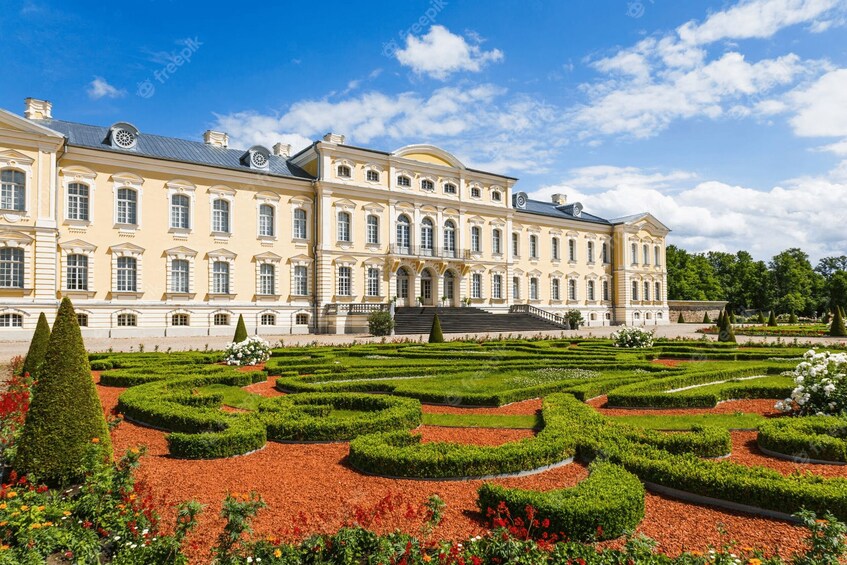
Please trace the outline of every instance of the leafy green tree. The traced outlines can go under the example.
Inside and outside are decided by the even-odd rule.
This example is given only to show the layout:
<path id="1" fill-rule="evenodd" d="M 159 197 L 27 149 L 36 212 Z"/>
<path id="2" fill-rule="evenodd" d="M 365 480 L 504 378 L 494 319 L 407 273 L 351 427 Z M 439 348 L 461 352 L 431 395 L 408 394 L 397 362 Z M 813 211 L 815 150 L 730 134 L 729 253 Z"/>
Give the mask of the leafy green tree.
<path id="1" fill-rule="evenodd" d="M 111 444 L 108 428 L 92 377 L 87 354 L 71 301 L 65 296 L 59 308 L 38 380 L 33 389 L 31 404 L 21 434 L 15 465 L 17 472 L 30 474 L 49 484 L 61 485 L 78 481 L 81 477 L 81 467 L 89 447 L 93 441 L 101 446 L 104 458 L 111 458 Z"/>
<path id="2" fill-rule="evenodd" d="M 443 343 L 444 339 L 440 322 L 438 315 L 436 314 L 433 319 L 428 341 L 430 343 Z"/>
<path id="3" fill-rule="evenodd" d="M 789 319 L 789 323 L 792 324 L 797 324 L 799 321 L 797 316 L 796 313 L 792 312 L 791 313 Z"/>
<path id="4" fill-rule="evenodd" d="M 248 335 L 245 322 L 244 323 L 243 315 L 240 314 L 238 320 L 236 329 L 233 340 L 236 343 L 240 343 L 244 341 L 248 338 Z"/>
<path id="5" fill-rule="evenodd" d="M 815 271 L 823 275 L 826 279 L 830 279 L 835 273 L 847 271 L 847 256 L 843 255 L 837 257 L 833 256 L 829 257 L 823 257 L 815 268 Z"/>
<path id="6" fill-rule="evenodd" d="M 824 294 L 825 278 L 813 269 L 807 254 L 798 248 L 791 248 L 773 257 L 769 265 L 774 280 L 774 294 L 776 309 L 782 313 L 799 312 L 806 315 L 813 315 L 825 301 Z"/>
<path id="7" fill-rule="evenodd" d="M 375 336 L 389 336 L 394 328 L 394 320 L 392 317 L 390 312 L 382 310 L 371 312 L 368 316 L 369 333 Z"/>
<path id="8" fill-rule="evenodd" d="M 33 378 L 37 377 L 38 371 L 44 360 L 48 347 L 50 336 L 50 327 L 45 315 L 42 311 L 39 316 L 35 331 L 30 344 L 22 369 L 23 374 L 29 373 Z"/>
<path id="9" fill-rule="evenodd" d="M 828 299 L 830 308 L 834 308 L 837 306 L 842 308 L 847 306 L 847 271 L 836 271 L 828 279 L 826 283 Z"/>
<path id="10" fill-rule="evenodd" d="M 666 248 L 666 261 L 668 272 L 668 300 L 720 300 L 724 294 L 712 266 L 706 257 L 701 254 L 691 254 L 675 246 L 671 245 Z"/>

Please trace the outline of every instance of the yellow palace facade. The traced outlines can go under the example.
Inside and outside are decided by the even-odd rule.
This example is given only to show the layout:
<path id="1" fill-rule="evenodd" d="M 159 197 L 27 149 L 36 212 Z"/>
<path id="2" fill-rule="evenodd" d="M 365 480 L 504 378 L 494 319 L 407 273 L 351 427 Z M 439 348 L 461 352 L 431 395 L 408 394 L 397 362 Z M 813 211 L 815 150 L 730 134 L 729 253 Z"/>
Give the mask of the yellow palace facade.
<path id="1" fill-rule="evenodd" d="M 102 337 L 229 335 L 240 313 L 251 331 L 266 335 L 364 332 L 367 311 L 395 306 L 470 306 L 496 313 L 527 310 L 541 316 L 579 309 L 588 326 L 667 324 L 665 239 L 669 230 L 648 212 L 616 219 L 600 219 L 560 194 L 548 202 L 534 201 L 516 189 L 517 178 L 467 168 L 450 153 L 429 145 L 407 146 L 390 153 L 347 145 L 342 134 L 328 134 L 293 156 L 288 145 L 230 149 L 226 133 L 207 131 L 200 142 L 150 135 L 123 121 L 104 128 L 54 119 L 50 102 L 29 98 L 22 116 L 0 109 L 0 338 L 23 338 L 34 329 L 40 311 L 51 315 L 62 296 L 73 298 L 84 335 Z"/>

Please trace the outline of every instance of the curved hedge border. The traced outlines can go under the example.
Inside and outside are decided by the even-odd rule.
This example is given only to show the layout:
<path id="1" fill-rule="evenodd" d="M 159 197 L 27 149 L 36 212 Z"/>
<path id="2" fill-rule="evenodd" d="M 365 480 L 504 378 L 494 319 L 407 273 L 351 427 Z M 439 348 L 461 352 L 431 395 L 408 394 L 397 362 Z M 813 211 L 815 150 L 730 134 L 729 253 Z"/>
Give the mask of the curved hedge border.
<path id="1" fill-rule="evenodd" d="M 804 460 L 847 464 L 847 419 L 831 416 L 813 416 L 809 417 L 787 417 L 769 420 L 759 426 L 757 440 L 759 446 L 780 456 L 794 460 Z"/>
<path id="2" fill-rule="evenodd" d="M 582 540 L 593 539 L 602 527 L 600 539 L 614 539 L 634 530 L 644 517 L 644 487 L 637 477 L 620 466 L 605 462 L 595 462 L 590 465 L 588 478 L 572 488 L 541 492 L 506 488 L 487 483 L 478 489 L 478 506 L 484 515 L 489 508 L 496 509 L 501 502 L 505 503 L 512 517 L 520 517 L 527 521 L 526 507 L 531 506 L 537 515 L 551 520 L 549 530 L 555 532 L 566 532 L 569 537 Z"/>

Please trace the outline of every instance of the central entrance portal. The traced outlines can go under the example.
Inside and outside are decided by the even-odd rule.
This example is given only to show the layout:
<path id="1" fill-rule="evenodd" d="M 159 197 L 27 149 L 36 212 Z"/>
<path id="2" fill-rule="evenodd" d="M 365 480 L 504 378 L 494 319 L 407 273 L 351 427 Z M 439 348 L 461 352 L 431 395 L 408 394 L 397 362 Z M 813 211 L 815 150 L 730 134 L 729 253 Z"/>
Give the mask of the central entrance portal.
<path id="1" fill-rule="evenodd" d="M 453 272 L 448 270 L 444 273 L 444 277 L 443 281 L 444 285 L 444 295 L 446 298 L 446 302 L 448 306 L 455 306 L 455 276 Z"/>

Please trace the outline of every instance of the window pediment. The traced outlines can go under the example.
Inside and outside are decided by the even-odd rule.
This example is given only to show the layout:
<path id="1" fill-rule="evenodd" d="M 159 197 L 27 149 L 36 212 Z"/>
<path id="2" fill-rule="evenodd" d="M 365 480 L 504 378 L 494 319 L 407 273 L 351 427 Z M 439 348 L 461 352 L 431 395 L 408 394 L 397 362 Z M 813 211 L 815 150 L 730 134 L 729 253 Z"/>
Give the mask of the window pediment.
<path id="1" fill-rule="evenodd" d="M 207 253 L 207 257 L 211 259 L 226 260 L 230 261 L 234 260 L 237 256 L 237 254 L 228 250 L 221 248 Z"/>
<path id="2" fill-rule="evenodd" d="M 110 252 L 114 255 L 121 256 L 138 256 L 142 255 L 145 250 L 141 247 L 137 245 L 130 243 L 124 243 L 109 247 Z"/>
<path id="3" fill-rule="evenodd" d="M 0 245 L 7 247 L 22 247 L 30 245 L 34 241 L 33 238 L 26 234 L 21 232 L 7 231 L 0 231 Z"/>
<path id="4" fill-rule="evenodd" d="M 177 247 L 171 248 L 165 251 L 165 254 L 169 257 L 180 259 L 191 258 L 195 257 L 197 255 L 197 251 L 184 246 L 179 246 Z"/>
<path id="5" fill-rule="evenodd" d="M 265 252 L 254 256 L 254 261 L 258 263 L 278 263 L 282 261 L 282 257 L 274 253 L 270 252 Z"/>
<path id="6" fill-rule="evenodd" d="M 0 163 L 10 166 L 21 165 L 26 165 L 28 166 L 33 164 L 33 159 L 24 154 L 14 150 L 0 151 Z"/>
<path id="7" fill-rule="evenodd" d="M 67 253 L 72 254 L 76 254 L 80 253 L 87 254 L 93 253 L 97 248 L 97 246 L 79 239 L 76 239 L 58 244 L 61 249 Z"/>

